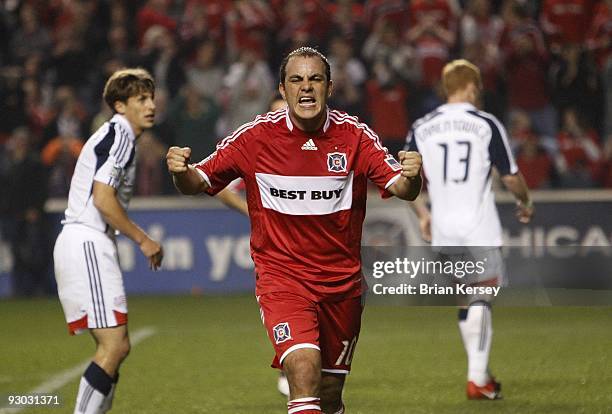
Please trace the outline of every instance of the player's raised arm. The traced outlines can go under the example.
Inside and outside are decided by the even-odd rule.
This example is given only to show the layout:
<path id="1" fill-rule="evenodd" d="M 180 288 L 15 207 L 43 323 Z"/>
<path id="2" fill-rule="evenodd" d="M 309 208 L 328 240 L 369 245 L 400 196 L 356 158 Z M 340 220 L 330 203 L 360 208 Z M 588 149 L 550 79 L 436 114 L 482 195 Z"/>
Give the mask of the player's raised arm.
<path id="1" fill-rule="evenodd" d="M 183 194 L 192 195 L 204 192 L 208 188 L 208 184 L 189 162 L 191 154 L 191 148 L 187 147 L 178 147 L 174 146 L 169 148 L 166 157 L 168 170 L 172 175 L 175 187 Z"/>
<path id="2" fill-rule="evenodd" d="M 422 185 L 422 179 L 420 174 L 422 162 L 421 156 L 418 152 L 412 151 L 399 151 L 399 161 L 402 168 L 401 173 L 401 177 L 390 186 L 389 185 L 388 191 L 397 197 L 402 199 L 411 201 L 416 199 L 420 192 Z"/>
<path id="3" fill-rule="evenodd" d="M 95 206 L 103 217 L 105 222 L 113 228 L 117 230 L 138 244 L 144 256 L 148 258 L 151 270 L 157 270 L 161 265 L 163 257 L 163 250 L 160 244 L 154 240 L 134 222 L 130 220 L 126 212 L 117 199 L 115 188 L 96 180 L 93 185 L 93 198 Z"/>
<path id="4" fill-rule="evenodd" d="M 535 211 L 534 207 L 529 194 L 529 190 L 521 173 L 517 172 L 516 174 L 509 174 L 501 177 L 502 181 L 507 189 L 513 194 L 517 201 L 517 208 L 516 215 L 518 220 L 522 223 L 529 223 Z"/>

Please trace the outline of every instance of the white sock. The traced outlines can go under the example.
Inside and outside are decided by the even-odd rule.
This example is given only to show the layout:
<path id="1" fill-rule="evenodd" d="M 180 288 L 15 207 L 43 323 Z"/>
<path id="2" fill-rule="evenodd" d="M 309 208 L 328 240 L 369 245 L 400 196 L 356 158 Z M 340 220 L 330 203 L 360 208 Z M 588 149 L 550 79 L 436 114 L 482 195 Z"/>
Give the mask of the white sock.
<path id="1" fill-rule="evenodd" d="M 493 331 L 490 306 L 482 302 L 476 302 L 467 308 L 467 315 L 464 320 L 459 319 L 459 326 L 468 360 L 468 381 L 472 381 L 479 386 L 484 386 L 489 381 L 488 368 L 488 363 Z"/>
<path id="2" fill-rule="evenodd" d="M 277 386 L 278 391 L 282 394 L 288 398 L 289 398 L 290 394 L 290 391 L 288 382 L 287 378 L 284 373 L 281 372 L 278 379 Z"/>
<path id="3" fill-rule="evenodd" d="M 96 389 L 82 376 L 80 383 L 79 390 L 77 396 L 74 414 L 98 414 L 102 413 L 101 409 L 106 397 L 103 393 Z"/>
<path id="4" fill-rule="evenodd" d="M 111 389 L 109 393 L 104 400 L 102 405 L 100 411 L 101 414 L 108 412 L 112 408 L 112 404 L 116 387 L 116 383 L 113 383 Z"/>

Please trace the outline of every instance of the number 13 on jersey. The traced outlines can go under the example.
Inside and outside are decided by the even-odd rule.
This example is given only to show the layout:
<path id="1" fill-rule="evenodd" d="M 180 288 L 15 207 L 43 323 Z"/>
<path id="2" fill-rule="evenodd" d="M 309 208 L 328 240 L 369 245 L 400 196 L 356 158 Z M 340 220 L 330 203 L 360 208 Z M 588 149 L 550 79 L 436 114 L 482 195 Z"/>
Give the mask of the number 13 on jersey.
<path id="1" fill-rule="evenodd" d="M 443 183 L 446 184 L 449 179 L 456 183 L 465 183 L 468 178 L 471 153 L 471 141 L 456 141 L 449 143 L 438 143 L 443 152 Z M 453 172 L 461 171 L 458 176 L 449 177 L 449 164 Z"/>

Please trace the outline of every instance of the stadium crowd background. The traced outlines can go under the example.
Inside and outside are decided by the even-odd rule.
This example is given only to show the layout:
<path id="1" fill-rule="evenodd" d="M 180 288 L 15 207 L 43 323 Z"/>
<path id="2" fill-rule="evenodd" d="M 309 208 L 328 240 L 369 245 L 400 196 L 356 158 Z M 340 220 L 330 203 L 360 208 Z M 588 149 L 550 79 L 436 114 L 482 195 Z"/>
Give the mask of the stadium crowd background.
<path id="1" fill-rule="evenodd" d="M 123 66 L 143 66 L 156 78 L 156 127 L 140 137 L 136 196 L 175 194 L 163 161 L 169 145 L 192 146 L 195 160 L 213 152 L 216 141 L 267 109 L 277 87 L 277 69 L 283 54 L 302 45 L 318 46 L 331 60 L 335 91 L 330 106 L 360 117 L 374 129 L 393 154 L 402 148 L 411 122 L 443 102 L 439 83 L 441 67 L 452 58 L 465 57 L 480 66 L 483 76 L 483 108 L 497 115 L 506 124 L 519 166 L 531 189 L 612 187 L 612 0 L 545 0 L 541 1 L 489 0 L 233 0 L 4 0 L 0 14 L 0 220 L 2 236 L 12 242 L 14 254 L 29 257 L 22 265 L 35 266 L 44 242 L 43 205 L 48 197 L 66 197 L 72 173 L 83 142 L 112 114 L 100 98 L 104 82 L 112 72 Z"/>

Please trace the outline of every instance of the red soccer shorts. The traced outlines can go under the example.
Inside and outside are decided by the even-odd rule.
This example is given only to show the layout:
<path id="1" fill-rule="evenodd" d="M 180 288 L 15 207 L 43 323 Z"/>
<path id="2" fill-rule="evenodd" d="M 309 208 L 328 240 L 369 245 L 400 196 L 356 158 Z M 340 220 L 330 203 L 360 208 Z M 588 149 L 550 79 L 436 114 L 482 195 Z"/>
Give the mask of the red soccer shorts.
<path id="1" fill-rule="evenodd" d="M 337 302 L 314 302 L 303 297 L 289 292 L 276 292 L 263 295 L 258 297 L 263 322 L 276 353 L 272 367 L 281 369 L 284 358 L 293 351 L 303 348 L 311 348 L 320 350 L 322 361 L 322 372 L 346 374 L 350 371 L 351 363 L 360 331 L 362 308 L 361 297 L 352 298 Z"/>

